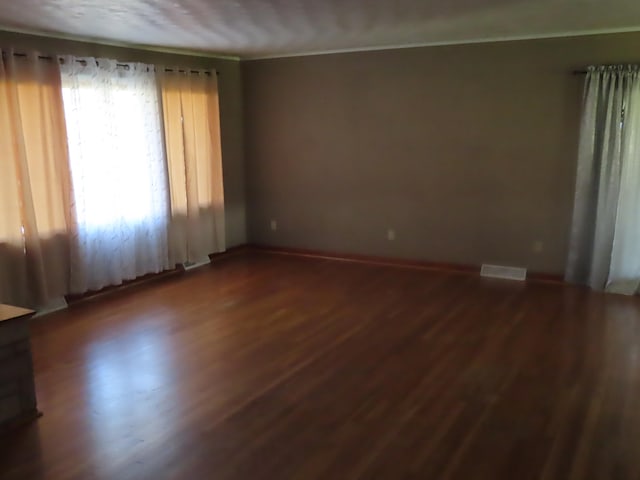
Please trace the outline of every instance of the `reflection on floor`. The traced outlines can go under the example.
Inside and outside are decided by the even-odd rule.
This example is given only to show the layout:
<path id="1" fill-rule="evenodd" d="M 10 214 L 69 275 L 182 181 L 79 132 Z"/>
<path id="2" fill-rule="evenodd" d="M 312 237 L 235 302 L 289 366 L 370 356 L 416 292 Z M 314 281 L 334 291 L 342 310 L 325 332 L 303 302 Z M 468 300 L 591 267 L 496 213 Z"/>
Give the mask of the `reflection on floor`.
<path id="1" fill-rule="evenodd" d="M 32 338 L 39 405 L 45 416 L 37 422 L 0 439 L 0 478 L 201 479 L 335 479 L 352 478 L 499 479 L 640 478 L 640 299 L 593 293 L 580 289 L 540 283 L 524 284 L 484 280 L 471 276 L 254 253 L 246 253 L 184 275 L 85 302 L 35 322 Z"/>

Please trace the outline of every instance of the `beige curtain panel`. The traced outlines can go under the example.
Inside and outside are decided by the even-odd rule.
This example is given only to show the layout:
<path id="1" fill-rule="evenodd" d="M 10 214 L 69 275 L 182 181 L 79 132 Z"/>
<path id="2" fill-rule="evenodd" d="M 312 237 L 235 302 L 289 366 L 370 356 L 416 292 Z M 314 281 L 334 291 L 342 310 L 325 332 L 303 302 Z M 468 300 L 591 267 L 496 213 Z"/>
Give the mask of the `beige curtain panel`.
<path id="1" fill-rule="evenodd" d="M 169 72 L 161 70 L 160 77 L 171 203 L 170 252 L 172 263 L 197 262 L 206 258 L 208 254 L 225 251 L 224 206 L 219 115 L 218 88 L 216 75 L 185 73 L 177 71 Z"/>
<path id="2" fill-rule="evenodd" d="M 40 61 L 34 53 L 24 57 L 16 57 L 9 51 L 3 53 L 0 63 L 0 185 L 0 296 L 1 302 L 29 306 L 42 305 L 47 299 L 67 293 L 69 277 L 69 239 L 67 233 L 72 222 L 70 200 L 72 195 L 59 67 L 57 61 Z"/>

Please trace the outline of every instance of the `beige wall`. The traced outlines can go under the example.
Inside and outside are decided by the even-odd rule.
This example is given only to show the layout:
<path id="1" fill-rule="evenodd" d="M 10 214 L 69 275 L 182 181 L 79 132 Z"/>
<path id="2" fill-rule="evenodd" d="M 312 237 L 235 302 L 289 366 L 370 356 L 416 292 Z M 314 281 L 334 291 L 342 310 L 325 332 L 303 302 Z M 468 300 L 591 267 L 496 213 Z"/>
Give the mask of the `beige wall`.
<path id="1" fill-rule="evenodd" d="M 571 72 L 588 64 L 640 60 L 640 33 L 559 39 L 377 51 L 243 62 L 249 220 L 249 240 L 255 243 L 466 264 L 494 263 L 522 266 L 539 272 L 558 273 L 564 271 L 573 200 L 578 127 L 583 77 Z M 385 238 L 388 227 L 396 230 L 396 241 Z M 270 231 L 270 219 L 278 220 L 278 231 Z M 542 252 L 534 252 L 534 242 L 542 242 Z"/>
<path id="2" fill-rule="evenodd" d="M 219 73 L 219 84 L 224 185 L 227 247 L 246 243 L 246 221 L 243 116 L 241 67 L 239 61 L 194 56 L 171 54 L 58 39 L 48 38 L 0 31 L 0 48 L 14 48 L 19 51 L 34 50 L 47 54 L 71 54 L 75 55 L 114 58 L 123 62 L 134 61 L 156 64 L 172 65 L 196 68 L 215 68 Z"/>

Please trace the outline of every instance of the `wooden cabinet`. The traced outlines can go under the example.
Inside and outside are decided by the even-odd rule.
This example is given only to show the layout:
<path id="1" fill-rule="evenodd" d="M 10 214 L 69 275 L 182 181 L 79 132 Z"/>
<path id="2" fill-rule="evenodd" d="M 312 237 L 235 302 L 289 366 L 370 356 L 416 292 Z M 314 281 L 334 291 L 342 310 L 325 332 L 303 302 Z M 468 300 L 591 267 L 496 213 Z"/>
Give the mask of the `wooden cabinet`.
<path id="1" fill-rule="evenodd" d="M 28 326 L 28 322 L 35 312 L 26 309 L 0 304 L 0 430 L 25 421 L 35 418 L 39 415 L 37 408 Z"/>

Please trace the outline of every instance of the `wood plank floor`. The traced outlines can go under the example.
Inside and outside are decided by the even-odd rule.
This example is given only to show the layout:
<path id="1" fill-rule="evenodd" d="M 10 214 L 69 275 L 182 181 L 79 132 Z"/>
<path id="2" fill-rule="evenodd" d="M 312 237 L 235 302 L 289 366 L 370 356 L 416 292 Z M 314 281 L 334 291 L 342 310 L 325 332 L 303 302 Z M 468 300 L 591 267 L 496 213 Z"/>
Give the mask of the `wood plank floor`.
<path id="1" fill-rule="evenodd" d="M 401 479 L 640 479 L 640 299 L 594 293 L 581 289 L 541 283 L 523 284 L 483 280 L 472 276 L 255 253 L 247 253 L 221 261 L 212 267 L 80 304 L 34 323 L 32 341 L 41 419 L 0 439 L 0 479 L 62 479 Z"/>

